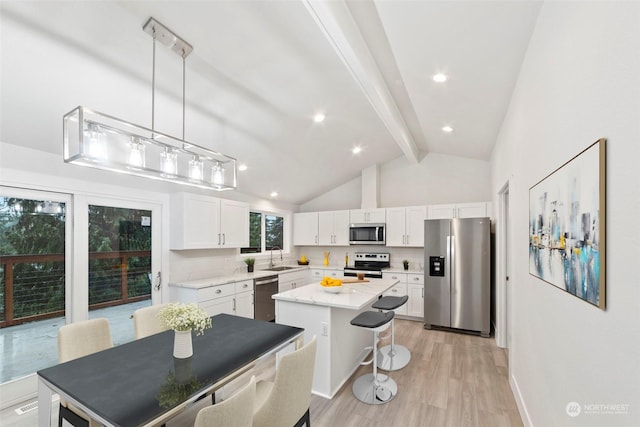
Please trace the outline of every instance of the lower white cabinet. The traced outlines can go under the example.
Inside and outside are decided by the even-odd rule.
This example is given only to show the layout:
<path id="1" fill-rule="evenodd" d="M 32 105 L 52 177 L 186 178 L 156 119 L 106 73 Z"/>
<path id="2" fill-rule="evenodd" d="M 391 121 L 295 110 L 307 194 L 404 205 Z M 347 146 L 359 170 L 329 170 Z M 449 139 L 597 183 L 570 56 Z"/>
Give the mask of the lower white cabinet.
<path id="1" fill-rule="evenodd" d="M 310 276 L 308 268 L 304 270 L 294 271 L 295 272 L 280 273 L 278 276 L 278 292 L 281 293 L 308 284 L 310 281 L 309 276 Z"/>
<path id="2" fill-rule="evenodd" d="M 401 281 L 388 291 L 382 295 L 404 296 L 408 294 L 408 299 L 407 303 L 395 311 L 396 315 L 401 315 L 411 317 L 419 317 L 421 320 L 424 316 L 424 274 L 414 273 L 405 273 L 383 272 L 383 278 L 389 278 Z"/>
<path id="3" fill-rule="evenodd" d="M 311 269 L 311 276 L 312 280 L 316 280 L 321 281 L 323 277 L 327 276 L 332 277 L 340 277 L 344 276 L 344 270 L 342 269 L 336 270 L 338 269 Z"/>
<path id="4" fill-rule="evenodd" d="M 407 316 L 416 317 L 424 318 L 424 274 L 416 274 L 410 273 L 408 276 L 408 281 L 407 285 L 409 298 L 407 305 Z"/>
<path id="5" fill-rule="evenodd" d="M 230 314 L 250 318 L 254 318 L 254 291 L 253 280 L 244 280 L 244 281 L 194 288 L 179 286 L 170 286 L 170 295 L 172 301 L 187 303 L 197 303 L 199 307 L 204 309 L 209 316 L 213 316 L 219 314 Z"/>
<path id="6" fill-rule="evenodd" d="M 394 296 L 401 297 L 407 295 L 407 284 L 401 282 L 396 285 L 392 288 L 382 294 L 384 296 Z M 396 315 L 407 315 L 407 308 L 408 302 L 396 309 L 394 311 Z"/>
<path id="7" fill-rule="evenodd" d="M 253 280 L 246 280 L 244 281 L 235 283 L 235 289 L 234 314 L 238 316 L 254 319 L 254 289 Z"/>
<path id="8" fill-rule="evenodd" d="M 407 273 L 383 272 L 383 278 L 386 279 L 400 280 L 394 287 L 383 293 L 383 296 L 397 296 L 401 297 L 407 295 Z M 407 315 L 407 306 L 409 301 L 402 306 L 395 310 L 394 311 L 396 315 Z"/>

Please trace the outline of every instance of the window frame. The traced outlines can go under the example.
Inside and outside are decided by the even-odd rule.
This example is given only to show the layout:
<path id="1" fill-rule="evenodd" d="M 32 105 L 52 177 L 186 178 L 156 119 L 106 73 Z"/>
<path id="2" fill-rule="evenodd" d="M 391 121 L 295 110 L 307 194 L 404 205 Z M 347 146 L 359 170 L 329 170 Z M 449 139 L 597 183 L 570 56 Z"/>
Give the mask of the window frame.
<path id="1" fill-rule="evenodd" d="M 242 260 L 246 258 L 253 257 L 259 259 L 271 257 L 271 251 L 266 249 L 265 236 L 265 217 L 268 215 L 282 217 L 283 219 L 283 241 L 282 254 L 289 254 L 291 250 L 291 222 L 292 217 L 291 212 L 274 209 L 266 209 L 254 208 L 250 208 L 250 213 L 261 213 L 261 239 L 260 243 L 261 245 L 260 252 L 252 253 L 242 253 L 242 248 L 240 248 L 239 255 Z"/>

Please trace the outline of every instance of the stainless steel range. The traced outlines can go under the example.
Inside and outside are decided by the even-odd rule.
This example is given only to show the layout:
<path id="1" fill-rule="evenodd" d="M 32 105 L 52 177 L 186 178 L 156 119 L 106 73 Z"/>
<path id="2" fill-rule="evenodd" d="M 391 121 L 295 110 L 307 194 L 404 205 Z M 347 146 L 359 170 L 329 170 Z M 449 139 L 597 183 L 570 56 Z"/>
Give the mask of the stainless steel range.
<path id="1" fill-rule="evenodd" d="M 382 270 L 390 267 L 390 253 L 380 253 L 356 252 L 354 258 L 354 266 L 350 267 L 348 266 L 344 268 L 344 277 L 350 276 L 353 277 L 357 276 L 357 273 L 364 273 L 365 277 L 372 278 L 382 278 Z"/>

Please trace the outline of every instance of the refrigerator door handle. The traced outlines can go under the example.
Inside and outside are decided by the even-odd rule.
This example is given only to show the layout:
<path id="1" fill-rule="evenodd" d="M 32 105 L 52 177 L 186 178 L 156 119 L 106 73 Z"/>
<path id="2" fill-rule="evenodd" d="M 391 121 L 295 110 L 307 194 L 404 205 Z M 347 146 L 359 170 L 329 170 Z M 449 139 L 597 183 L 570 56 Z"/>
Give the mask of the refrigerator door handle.
<path id="1" fill-rule="evenodd" d="M 450 245 L 449 251 L 450 255 L 450 261 L 449 266 L 450 270 L 449 272 L 450 276 L 451 292 L 452 294 L 456 293 L 455 268 L 456 268 L 455 264 L 456 256 L 455 251 L 456 253 L 455 242 L 455 236 L 451 235 L 452 236 L 448 236 L 448 241 Z"/>

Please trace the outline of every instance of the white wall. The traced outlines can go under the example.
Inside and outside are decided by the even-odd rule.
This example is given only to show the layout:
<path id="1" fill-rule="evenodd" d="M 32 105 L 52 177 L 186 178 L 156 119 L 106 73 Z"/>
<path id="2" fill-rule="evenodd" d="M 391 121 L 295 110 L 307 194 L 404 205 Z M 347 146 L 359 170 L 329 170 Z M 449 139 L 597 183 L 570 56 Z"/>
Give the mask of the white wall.
<path id="1" fill-rule="evenodd" d="M 463 202 L 491 201 L 491 170 L 490 163 L 486 161 L 434 153 L 429 153 L 417 164 L 410 164 L 404 156 L 400 157 L 381 165 L 379 169 L 380 200 L 379 207 L 392 207 Z M 300 212 L 348 209 L 360 209 L 362 193 L 361 178 L 359 177 L 300 206 Z"/>
<path id="2" fill-rule="evenodd" d="M 490 163 L 486 161 L 435 153 L 429 153 L 417 164 L 410 164 L 403 156 L 381 165 L 380 170 L 380 203 L 382 207 L 404 206 L 447 203 L 487 201 L 491 199 L 490 184 Z"/>
<path id="3" fill-rule="evenodd" d="M 492 159 L 492 190 L 495 205 L 497 191 L 509 180 L 511 236 L 512 343 L 510 351 L 510 380 L 527 426 L 640 426 L 640 293 L 636 256 L 640 232 L 631 222 L 640 208 L 638 161 L 640 152 L 640 2 L 545 2 L 541 12 Z M 530 275 L 528 256 L 528 188 L 601 137 L 607 137 L 606 310 L 601 310 Z M 623 414 L 606 414 L 596 406 L 596 413 L 588 414 L 586 405 L 620 404 Z M 582 413 L 576 417 L 568 417 L 565 406 L 570 402 L 580 403 Z"/>

